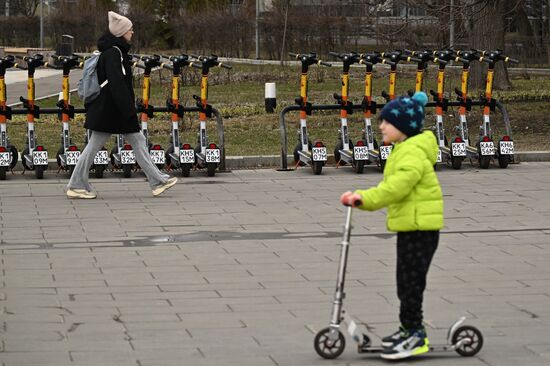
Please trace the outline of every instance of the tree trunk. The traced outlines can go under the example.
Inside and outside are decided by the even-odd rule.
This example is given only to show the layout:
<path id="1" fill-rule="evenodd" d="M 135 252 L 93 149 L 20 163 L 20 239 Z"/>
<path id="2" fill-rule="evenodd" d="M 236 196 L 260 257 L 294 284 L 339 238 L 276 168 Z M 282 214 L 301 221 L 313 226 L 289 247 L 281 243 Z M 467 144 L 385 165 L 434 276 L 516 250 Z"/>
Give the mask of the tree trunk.
<path id="1" fill-rule="evenodd" d="M 472 28 L 470 32 L 470 44 L 472 48 L 483 50 L 504 49 L 505 44 L 504 35 L 504 10 L 505 0 L 484 0 L 486 1 L 473 0 L 470 9 L 471 10 Z M 485 84 L 487 64 L 472 63 L 470 79 L 470 84 L 472 88 L 483 88 Z M 503 62 L 498 62 L 495 68 L 494 89 L 511 89 L 511 84 L 509 79 L 507 70 Z"/>

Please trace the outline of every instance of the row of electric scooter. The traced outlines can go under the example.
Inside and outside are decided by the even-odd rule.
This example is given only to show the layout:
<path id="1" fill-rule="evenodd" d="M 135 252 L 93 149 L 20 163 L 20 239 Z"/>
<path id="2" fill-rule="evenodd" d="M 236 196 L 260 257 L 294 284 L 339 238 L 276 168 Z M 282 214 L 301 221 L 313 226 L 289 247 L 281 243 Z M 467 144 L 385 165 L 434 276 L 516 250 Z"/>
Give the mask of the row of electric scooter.
<path id="1" fill-rule="evenodd" d="M 141 129 L 146 138 L 146 145 L 150 152 L 151 159 L 159 169 L 181 169 L 183 176 L 188 177 L 192 169 L 205 169 L 208 176 L 214 176 L 223 158 L 223 147 L 213 143 L 209 143 L 206 128 L 207 119 L 217 112 L 208 102 L 208 77 L 210 69 L 214 67 L 232 68 L 219 61 L 217 56 L 190 56 L 184 54 L 175 56 L 145 55 L 128 55 L 133 66 L 143 69 L 142 97 L 135 102 L 140 117 Z M 81 152 L 78 146 L 73 143 L 70 134 L 70 122 L 74 117 L 75 112 L 84 112 L 84 110 L 76 110 L 70 103 L 69 75 L 72 69 L 82 68 L 87 56 L 82 55 L 60 56 L 52 55 L 53 63 L 46 62 L 42 54 L 35 54 L 31 56 L 17 57 L 9 55 L 0 58 L 0 180 L 6 179 L 6 171 L 12 171 L 18 162 L 18 149 L 10 143 L 7 130 L 7 122 L 15 114 L 27 114 L 26 146 L 21 155 L 21 160 L 24 170 L 34 170 L 37 179 L 41 179 L 48 166 L 48 150 L 42 145 L 38 144 L 34 122 L 43 114 L 57 114 L 62 124 L 61 145 L 55 156 L 59 169 L 72 174 Z M 131 177 L 132 171 L 138 168 L 132 146 L 124 141 L 123 135 L 115 135 L 115 147 L 110 152 L 103 148 L 96 155 L 91 169 L 97 178 L 101 178 L 110 163 L 113 170 L 122 170 L 125 177 Z M 56 108 L 41 110 L 35 101 L 35 87 L 34 78 L 35 70 L 41 67 L 48 67 L 63 70 L 62 91 Z M 167 99 L 165 108 L 155 108 L 150 102 L 150 75 L 153 68 L 165 68 L 172 71 L 172 81 L 171 96 Z M 7 106 L 7 93 L 5 79 L 6 69 L 17 68 L 27 70 L 27 98 L 20 97 L 24 109 L 13 109 Z M 150 143 L 147 124 L 154 115 L 155 111 L 171 113 L 172 128 L 169 147 L 165 150 L 159 145 Z M 201 70 L 201 87 L 199 96 L 193 95 L 197 107 L 186 108 L 180 102 L 180 84 L 182 69 L 186 67 L 194 67 Z M 180 143 L 179 125 L 186 112 L 198 112 L 199 120 L 198 146 L 194 149 L 190 143 Z M 91 131 L 87 131 L 86 143 L 89 139 Z M 20 59 L 24 64 L 17 63 L 15 59 Z"/>
<path id="2" fill-rule="evenodd" d="M 372 76 L 374 64 L 386 64 L 390 66 L 389 79 L 389 92 L 381 92 L 387 102 L 395 98 L 397 66 L 400 61 L 413 62 L 417 63 L 415 89 L 408 94 L 423 90 L 424 73 L 429 63 L 434 63 L 438 66 L 437 81 L 437 91 L 430 90 L 433 100 L 427 107 L 435 107 L 436 122 L 433 130 L 439 144 L 438 164 L 449 164 L 455 169 L 460 169 L 464 160 L 477 161 L 480 168 L 487 169 L 494 160 L 503 169 L 513 162 L 514 146 L 510 131 L 496 142 L 491 127 L 491 112 L 495 111 L 498 102 L 492 97 L 495 66 L 498 62 L 515 63 L 519 61 L 506 57 L 501 50 L 490 51 L 445 49 L 440 51 L 412 51 L 408 50 L 378 53 L 329 53 L 341 61 L 343 66 L 341 94 L 333 94 L 339 107 L 331 108 L 326 105 L 312 105 L 308 100 L 308 70 L 311 65 L 333 66 L 320 60 L 315 53 L 303 54 L 290 53 L 290 56 L 301 62 L 300 97 L 294 99 L 300 110 L 300 124 L 298 132 L 298 142 L 293 153 L 296 166 L 310 166 L 314 174 L 320 174 L 327 160 L 327 147 L 321 140 L 312 141 L 309 139 L 306 119 L 315 110 L 340 109 L 340 123 L 339 134 L 334 153 L 337 166 L 350 165 L 356 173 L 363 173 L 365 165 L 375 164 L 383 170 L 387 159 L 392 150 L 392 145 L 384 143 L 378 144 L 374 136 L 372 125 L 373 114 L 384 105 L 375 103 L 372 92 Z M 468 95 L 468 84 L 470 65 L 474 61 L 488 63 L 485 92 L 478 100 L 472 100 Z M 361 104 L 355 106 L 349 99 L 349 71 L 352 64 L 361 64 L 366 66 L 365 82 L 365 93 Z M 452 61 L 462 64 L 461 89 L 455 88 L 457 102 L 450 102 L 444 93 L 445 79 L 445 68 Z M 480 126 L 478 138 L 472 141 L 469 136 L 466 116 L 474 104 L 483 107 L 483 120 Z M 364 126 L 362 136 L 354 145 L 349 135 L 348 117 L 355 110 L 362 110 L 364 119 Z M 443 116 L 449 106 L 459 106 L 460 123 L 455 127 L 454 136 L 449 140 L 446 136 L 443 123 Z"/>

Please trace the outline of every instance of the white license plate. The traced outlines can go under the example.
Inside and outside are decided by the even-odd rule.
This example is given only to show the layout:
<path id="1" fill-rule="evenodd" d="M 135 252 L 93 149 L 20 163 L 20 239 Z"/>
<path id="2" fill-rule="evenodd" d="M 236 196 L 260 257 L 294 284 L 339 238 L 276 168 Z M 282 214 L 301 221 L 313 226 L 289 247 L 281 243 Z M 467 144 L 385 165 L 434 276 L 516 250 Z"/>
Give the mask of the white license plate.
<path id="1" fill-rule="evenodd" d="M 67 151 L 65 155 L 66 159 L 66 164 L 70 166 L 75 165 L 76 165 L 81 153 L 80 151 Z"/>
<path id="2" fill-rule="evenodd" d="M 164 150 L 151 150 L 150 153 L 151 158 L 154 164 L 165 164 L 165 154 Z"/>
<path id="3" fill-rule="evenodd" d="M 466 156 L 466 143 L 462 142 L 458 143 L 458 142 L 451 144 L 452 150 L 452 155 L 456 157 L 462 156 Z"/>
<path id="4" fill-rule="evenodd" d="M 435 162 L 440 163 L 442 162 L 442 155 L 441 150 L 438 150 L 437 161 Z"/>
<path id="5" fill-rule="evenodd" d="M 180 151 L 180 163 L 185 164 L 191 164 L 195 163 L 195 154 L 194 150 L 190 149 L 183 149 L 181 150 Z"/>
<path id="6" fill-rule="evenodd" d="M 327 152 L 326 147 L 313 147 L 312 150 L 312 160 L 315 161 L 326 161 L 327 159 Z"/>
<path id="7" fill-rule="evenodd" d="M 355 146 L 354 149 L 354 159 L 357 160 L 368 160 L 368 153 L 369 151 L 367 146 Z"/>
<path id="8" fill-rule="evenodd" d="M 133 151 L 134 150 L 121 150 L 121 164 L 135 164 L 135 155 Z"/>
<path id="9" fill-rule="evenodd" d="M 97 152 L 94 158 L 94 165 L 108 165 L 109 161 L 109 155 L 107 150 L 101 150 Z"/>
<path id="10" fill-rule="evenodd" d="M 11 163 L 12 158 L 11 156 L 11 152 L 0 152 L 0 166 L 9 166 Z"/>
<path id="11" fill-rule="evenodd" d="M 500 150 L 500 154 L 505 155 L 513 155 L 514 153 L 514 146 L 513 141 L 501 141 L 499 142 Z"/>
<path id="12" fill-rule="evenodd" d="M 385 145 L 379 147 L 380 154 L 380 158 L 383 160 L 387 160 L 393 148 L 392 144 L 387 146 Z"/>
<path id="13" fill-rule="evenodd" d="M 33 165 L 47 165 L 48 163 L 48 155 L 47 151 L 33 151 L 32 157 L 33 159 Z"/>
<path id="14" fill-rule="evenodd" d="M 220 162 L 221 156 L 220 149 L 206 149 L 206 153 L 205 157 L 206 163 L 218 163 Z"/>
<path id="15" fill-rule="evenodd" d="M 494 144 L 491 140 L 490 142 L 480 142 L 480 147 L 481 155 L 485 155 L 483 156 L 490 155 L 494 155 Z"/>

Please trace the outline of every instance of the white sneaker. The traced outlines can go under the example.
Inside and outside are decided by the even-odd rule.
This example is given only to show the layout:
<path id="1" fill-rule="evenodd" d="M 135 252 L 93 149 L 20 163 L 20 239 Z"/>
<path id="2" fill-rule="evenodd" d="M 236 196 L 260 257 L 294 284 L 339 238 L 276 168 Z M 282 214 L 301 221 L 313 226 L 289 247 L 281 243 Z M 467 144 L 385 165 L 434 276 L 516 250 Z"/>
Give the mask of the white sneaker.
<path id="1" fill-rule="evenodd" d="M 88 191 L 84 189 L 68 189 L 66 193 L 67 197 L 70 198 L 91 199 L 95 199 L 97 196 L 97 194 L 93 192 Z"/>
<path id="2" fill-rule="evenodd" d="M 176 184 L 178 180 L 176 179 L 178 178 L 175 177 L 168 179 L 166 182 L 158 186 L 152 190 L 152 192 L 153 196 L 157 196 L 161 194 L 166 190 L 170 188 Z"/>

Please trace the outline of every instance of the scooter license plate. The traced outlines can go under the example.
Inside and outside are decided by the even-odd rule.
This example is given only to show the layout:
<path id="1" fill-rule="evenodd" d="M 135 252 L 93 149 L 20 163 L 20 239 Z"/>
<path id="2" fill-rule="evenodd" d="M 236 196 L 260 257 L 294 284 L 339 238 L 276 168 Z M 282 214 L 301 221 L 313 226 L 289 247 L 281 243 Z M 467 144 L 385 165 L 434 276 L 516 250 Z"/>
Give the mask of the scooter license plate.
<path id="1" fill-rule="evenodd" d="M 441 163 L 442 161 L 442 154 L 441 150 L 438 150 L 437 160 L 436 161 L 437 163 Z"/>
<path id="2" fill-rule="evenodd" d="M 191 164 L 195 163 L 195 154 L 194 150 L 188 149 L 184 149 L 186 150 L 180 150 L 180 163 L 183 164 Z"/>
<path id="3" fill-rule="evenodd" d="M 121 164 L 135 164 L 135 155 L 133 150 L 121 150 Z"/>
<path id="4" fill-rule="evenodd" d="M 326 161 L 327 159 L 327 152 L 326 147 L 313 147 L 312 150 L 312 160 L 315 161 Z"/>
<path id="5" fill-rule="evenodd" d="M 81 153 L 80 151 L 67 151 L 66 154 L 66 161 L 67 165 L 71 166 L 72 165 L 76 165 Z"/>
<path id="6" fill-rule="evenodd" d="M 94 158 L 94 165 L 108 165 L 109 161 L 109 155 L 107 150 L 101 150 L 97 152 Z"/>
<path id="7" fill-rule="evenodd" d="M 452 155 L 456 157 L 465 156 L 466 156 L 466 144 L 463 142 L 456 142 L 458 143 L 453 143 L 451 144 L 452 150 Z"/>
<path id="8" fill-rule="evenodd" d="M 490 155 L 494 155 L 494 144 L 491 140 L 490 142 L 480 142 L 480 147 L 481 155 L 485 155 L 483 156 Z"/>
<path id="9" fill-rule="evenodd" d="M 154 164 L 165 164 L 165 154 L 164 150 L 151 150 L 150 153 L 151 158 Z"/>
<path id="10" fill-rule="evenodd" d="M 11 152 L 0 152 L 0 166 L 9 166 L 11 163 L 12 158 L 11 156 Z"/>
<path id="11" fill-rule="evenodd" d="M 33 159 L 33 165 L 47 165 L 48 163 L 48 155 L 47 151 L 33 151 L 32 157 Z"/>
<path id="12" fill-rule="evenodd" d="M 514 153 L 514 146 L 513 141 L 501 141 L 499 142 L 500 150 L 500 154 L 503 155 L 513 155 Z"/>
<path id="13" fill-rule="evenodd" d="M 220 149 L 206 149 L 206 153 L 205 157 L 206 163 L 219 163 L 221 158 Z"/>
<path id="14" fill-rule="evenodd" d="M 368 153 L 369 151 L 367 146 L 355 146 L 354 149 L 354 159 L 357 160 L 368 160 Z"/>
<path id="15" fill-rule="evenodd" d="M 379 147 L 380 154 L 380 158 L 383 160 L 387 160 L 393 148 L 393 146 L 392 145 L 386 146 L 385 145 Z"/>

